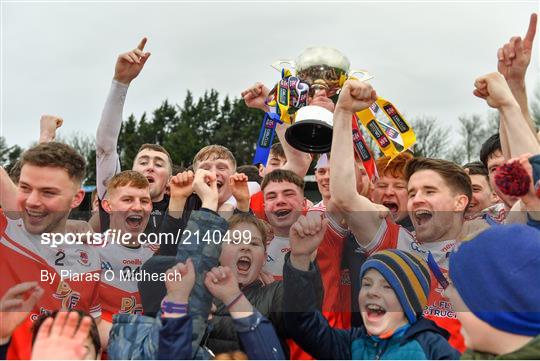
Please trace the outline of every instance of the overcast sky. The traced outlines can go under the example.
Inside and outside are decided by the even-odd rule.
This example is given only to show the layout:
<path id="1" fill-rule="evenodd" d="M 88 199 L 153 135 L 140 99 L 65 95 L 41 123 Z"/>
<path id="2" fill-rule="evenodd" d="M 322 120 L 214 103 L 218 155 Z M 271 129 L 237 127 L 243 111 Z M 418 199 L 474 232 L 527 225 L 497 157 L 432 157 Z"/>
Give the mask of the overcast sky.
<path id="1" fill-rule="evenodd" d="M 487 104 L 471 95 L 475 77 L 496 70 L 496 51 L 513 36 L 525 34 L 531 13 L 539 10 L 539 1 L 516 2 L 341 2 L 310 2 L 282 3 L 274 1 L 265 3 L 239 2 L 146 2 L 98 2 L 68 3 L 52 2 L 2 3 L 1 30 L 1 132 L 10 145 L 17 144 L 26 147 L 38 138 L 40 114 L 59 114 L 66 120 L 60 134 L 67 135 L 75 131 L 94 135 L 113 73 L 116 56 L 135 47 L 144 35 L 149 39 L 146 48 L 152 55 L 143 71 L 130 87 L 123 118 L 133 113 L 138 117 L 145 111 L 152 112 L 165 98 L 177 104 L 182 102 L 188 88 L 198 97 L 207 89 L 214 88 L 233 97 L 257 80 L 271 86 L 279 79 L 279 73 L 269 66 L 275 59 L 294 58 L 306 47 L 319 45 L 336 47 L 350 58 L 352 68 L 366 69 L 375 76 L 372 82 L 379 95 L 393 101 L 408 118 L 423 114 L 435 116 L 443 124 L 457 128 L 457 117 L 463 114 L 487 114 Z M 540 35 L 537 35 L 533 57 L 527 76 L 529 99 L 539 84 L 540 66 L 538 52 Z"/>

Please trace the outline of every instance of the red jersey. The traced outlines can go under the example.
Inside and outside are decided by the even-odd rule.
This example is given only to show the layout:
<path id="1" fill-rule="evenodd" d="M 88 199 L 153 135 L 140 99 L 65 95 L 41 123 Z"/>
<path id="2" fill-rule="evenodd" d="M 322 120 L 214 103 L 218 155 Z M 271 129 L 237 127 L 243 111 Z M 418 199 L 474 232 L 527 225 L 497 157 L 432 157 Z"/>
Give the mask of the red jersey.
<path id="1" fill-rule="evenodd" d="M 30 234 L 25 229 L 22 219 L 10 220 L 0 211 L 0 272 L 2 279 L 0 286 L 0 297 L 4 295 L 8 289 L 22 282 L 35 281 L 44 289 L 44 294 L 27 318 L 13 333 L 8 353 L 8 359 L 29 359 L 31 355 L 31 324 L 43 313 L 63 309 L 74 309 L 88 312 L 92 317 L 97 318 L 101 315 L 98 293 L 101 271 L 99 257 L 94 248 L 85 244 L 65 244 L 54 248 L 42 242 L 41 235 Z"/>
<path id="2" fill-rule="evenodd" d="M 101 259 L 102 277 L 102 281 L 100 287 L 100 300 L 103 311 L 102 319 L 112 323 L 112 316 L 118 313 L 141 314 L 143 311 L 137 284 L 137 276 L 140 275 L 142 265 L 151 257 L 154 253 L 148 244 L 141 245 L 139 248 L 129 248 L 116 243 L 114 244 L 108 244 L 104 247 L 97 247 Z"/>
<path id="3" fill-rule="evenodd" d="M 264 196 L 262 191 L 259 191 L 251 196 L 250 199 L 250 208 L 257 217 L 258 218 L 267 221 L 267 220 L 264 208 Z"/>
<path id="4" fill-rule="evenodd" d="M 454 240 L 422 243 L 417 242 L 415 237 L 404 228 L 394 223 L 388 217 L 381 225 L 374 239 L 364 249 L 369 255 L 380 250 L 389 249 L 398 249 L 412 253 L 426 260 L 428 253 L 431 253 L 444 276 L 448 279 L 449 257 L 450 253 L 458 242 Z M 463 337 L 460 332 L 461 326 L 454 311 L 449 299 L 444 296 L 444 290 L 432 274 L 432 286 L 428 300 L 428 304 L 424 311 L 424 317 L 431 319 L 450 333 L 449 343 L 460 352 L 465 351 L 465 346 Z"/>

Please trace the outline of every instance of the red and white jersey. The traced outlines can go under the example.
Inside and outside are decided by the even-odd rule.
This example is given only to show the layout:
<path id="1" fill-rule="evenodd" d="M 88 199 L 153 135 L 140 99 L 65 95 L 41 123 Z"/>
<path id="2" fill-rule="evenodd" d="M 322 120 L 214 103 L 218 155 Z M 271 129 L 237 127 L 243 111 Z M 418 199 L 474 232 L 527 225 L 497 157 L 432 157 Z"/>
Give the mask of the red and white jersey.
<path id="1" fill-rule="evenodd" d="M 343 251 L 348 230 L 331 217 L 327 217 L 326 208 L 322 201 L 308 210 L 308 217 L 314 213 L 319 213 L 329 220 L 328 226 L 323 240 L 317 250 L 316 261 L 319 268 L 324 289 L 324 294 L 322 310 L 332 327 L 345 329 L 350 327 L 351 299 L 350 291 L 351 285 L 349 272 L 341 267 Z"/>
<path id="2" fill-rule="evenodd" d="M 30 234 L 25 229 L 22 219 L 10 220 L 0 210 L 0 274 L 2 278 L 0 285 L 0 297 L 4 295 L 8 289 L 22 282 L 35 281 L 45 290 L 44 294 L 26 320 L 14 332 L 8 353 L 8 359 L 29 359 L 31 350 L 31 324 L 43 313 L 61 309 L 74 309 L 88 312 L 92 317 L 97 318 L 101 316 L 101 307 L 99 303 L 99 287 L 101 272 L 101 268 L 99 256 L 94 248 L 85 244 L 61 245 L 54 247 L 42 243 L 41 235 Z"/>
<path id="3" fill-rule="evenodd" d="M 266 263 L 263 268 L 264 271 L 274 276 L 275 280 L 281 280 L 283 277 L 283 269 L 285 258 L 286 253 L 290 251 L 290 242 L 288 237 L 274 236 L 267 245 L 267 258 Z"/>
<path id="4" fill-rule="evenodd" d="M 418 256 L 427 261 L 428 254 L 431 253 L 444 276 L 448 279 L 449 259 L 450 254 L 458 242 L 454 240 L 420 243 L 415 239 L 414 235 L 409 232 L 404 228 L 396 224 L 388 217 L 381 225 L 376 235 L 369 245 L 362 248 L 370 255 L 380 250 L 389 249 L 397 249 L 409 252 Z M 449 341 L 452 346 L 461 352 L 465 351 L 464 339 L 460 332 L 461 325 L 457 319 L 456 314 L 448 298 L 444 297 L 443 288 L 432 274 L 432 286 L 428 300 L 428 304 L 424 312 L 425 317 L 433 320 L 441 327 L 447 330 L 451 335 Z"/>
<path id="5" fill-rule="evenodd" d="M 97 247 L 99 255 L 101 259 L 102 279 L 100 287 L 100 299 L 103 311 L 102 319 L 112 322 L 112 315 L 119 313 L 137 314 L 141 314 L 143 311 L 137 284 L 137 280 L 131 277 L 140 273 L 142 265 L 155 253 L 149 245 L 145 244 L 137 248 L 129 248 L 119 244 L 116 243 L 112 244 L 108 244 L 104 247 Z"/>

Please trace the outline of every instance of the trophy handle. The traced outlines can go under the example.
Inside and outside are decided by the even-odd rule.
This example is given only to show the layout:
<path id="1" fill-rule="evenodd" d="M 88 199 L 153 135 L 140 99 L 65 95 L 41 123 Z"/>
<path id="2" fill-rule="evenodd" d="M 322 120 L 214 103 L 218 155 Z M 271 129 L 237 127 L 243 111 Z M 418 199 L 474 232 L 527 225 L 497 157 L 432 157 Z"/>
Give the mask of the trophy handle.
<path id="1" fill-rule="evenodd" d="M 362 82 L 367 81 L 374 78 L 374 76 L 370 74 L 365 70 L 350 70 L 347 74 L 349 79 L 356 79 L 362 81 Z"/>
<path id="2" fill-rule="evenodd" d="M 295 68 L 295 62 L 292 60 L 277 60 L 271 64 L 272 67 L 278 71 L 281 72 L 283 68 L 291 70 Z M 289 64 L 291 69 L 282 66 L 284 64 Z"/>

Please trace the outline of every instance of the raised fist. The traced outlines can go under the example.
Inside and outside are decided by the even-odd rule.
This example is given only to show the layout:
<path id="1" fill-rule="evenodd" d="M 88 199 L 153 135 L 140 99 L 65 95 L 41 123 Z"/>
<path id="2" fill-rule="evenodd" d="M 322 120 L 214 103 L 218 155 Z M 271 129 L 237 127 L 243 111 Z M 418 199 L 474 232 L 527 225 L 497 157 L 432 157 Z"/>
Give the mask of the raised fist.
<path id="1" fill-rule="evenodd" d="M 229 305 L 240 292 L 238 282 L 230 268 L 226 266 L 219 266 L 211 269 L 206 275 L 204 283 L 209 292 L 215 297 L 222 301 L 225 305 Z"/>
<path id="2" fill-rule="evenodd" d="M 166 271 L 167 278 L 166 276 L 165 284 L 167 291 L 166 300 L 171 302 L 182 303 L 187 303 L 195 282 L 195 272 L 192 260 L 188 258 L 185 264 L 180 262 Z"/>
<path id="3" fill-rule="evenodd" d="M 309 216 L 300 216 L 295 224 L 293 224 L 290 229 L 290 239 L 291 255 L 308 257 L 312 255 L 317 249 L 324 237 L 326 231 L 328 220 L 317 213 L 313 212 L 313 215 Z"/>
<path id="4" fill-rule="evenodd" d="M 42 143 L 54 141 L 56 134 L 56 130 L 63 125 L 63 120 L 61 117 L 54 115 L 42 115 L 40 119 L 40 143 Z"/>
<path id="5" fill-rule="evenodd" d="M 270 92 L 270 90 L 265 86 L 259 82 L 252 86 L 241 93 L 241 97 L 242 96 L 247 106 L 250 108 L 260 109 L 264 111 L 268 111 L 268 107 L 265 102 Z"/>
<path id="6" fill-rule="evenodd" d="M 186 171 L 177 174 L 177 175 L 171 177 L 170 182 L 169 180 L 170 196 L 172 198 L 186 198 L 190 196 L 193 192 L 193 188 L 194 174 L 192 171 Z"/>
<path id="7" fill-rule="evenodd" d="M 489 106 L 498 109 L 505 106 L 518 105 L 504 77 L 499 73 L 494 72 L 478 78 L 474 83 L 476 89 L 472 92 L 476 96 L 486 100 Z"/>
<path id="8" fill-rule="evenodd" d="M 372 105 L 377 99 L 377 94 L 370 84 L 356 80 L 347 80 L 341 90 L 336 107 L 336 111 L 338 109 L 354 113 L 365 109 Z"/>

